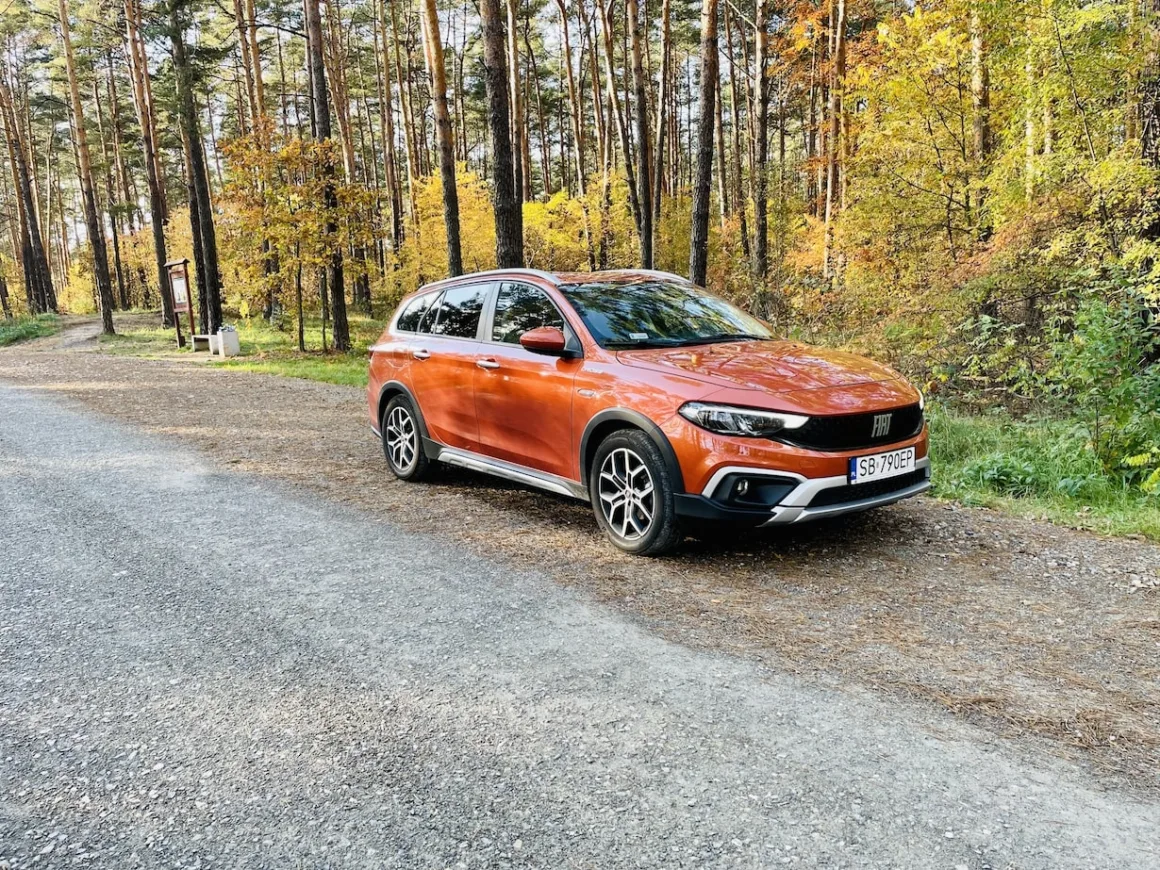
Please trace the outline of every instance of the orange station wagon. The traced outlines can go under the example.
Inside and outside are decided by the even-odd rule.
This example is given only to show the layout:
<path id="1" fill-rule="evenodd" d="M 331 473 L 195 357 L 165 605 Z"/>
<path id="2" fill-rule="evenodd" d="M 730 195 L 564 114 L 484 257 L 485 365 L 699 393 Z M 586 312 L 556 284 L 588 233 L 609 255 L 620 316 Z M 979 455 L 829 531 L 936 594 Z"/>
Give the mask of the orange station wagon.
<path id="1" fill-rule="evenodd" d="M 520 269 L 478 273 L 430 284 L 403 300 L 369 357 L 369 417 L 392 472 L 403 480 L 422 480 L 438 462 L 480 471 L 590 502 L 598 522 L 614 545 L 632 554 L 655 555 L 674 547 L 690 523 L 760 526 L 794 523 L 891 504 L 930 488 L 930 466 L 922 394 L 893 370 L 860 356 L 775 339 L 765 324 L 677 275 L 647 270 L 562 274 Z"/>

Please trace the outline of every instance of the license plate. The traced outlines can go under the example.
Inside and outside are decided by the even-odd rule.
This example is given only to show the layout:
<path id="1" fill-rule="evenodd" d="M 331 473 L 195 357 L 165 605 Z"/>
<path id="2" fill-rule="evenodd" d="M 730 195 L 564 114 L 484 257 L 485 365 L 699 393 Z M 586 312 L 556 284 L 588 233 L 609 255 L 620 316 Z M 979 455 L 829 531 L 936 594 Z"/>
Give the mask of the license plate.
<path id="1" fill-rule="evenodd" d="M 851 485 L 891 478 L 912 472 L 916 469 L 915 447 L 908 448 L 872 455 L 851 458 L 849 462 L 848 479 Z"/>

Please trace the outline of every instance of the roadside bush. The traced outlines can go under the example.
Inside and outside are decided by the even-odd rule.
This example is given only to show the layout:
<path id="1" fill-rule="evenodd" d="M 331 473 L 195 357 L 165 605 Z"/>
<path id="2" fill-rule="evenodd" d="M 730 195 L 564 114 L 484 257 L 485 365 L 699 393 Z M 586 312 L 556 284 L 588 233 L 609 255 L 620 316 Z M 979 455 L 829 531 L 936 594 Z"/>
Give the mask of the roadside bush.
<path id="1" fill-rule="evenodd" d="M 1155 311 L 1135 286 L 1118 278 L 1095 282 L 1092 291 L 1085 296 L 1071 319 L 1057 318 L 1049 331 L 1050 342 L 1049 367 L 1044 378 L 1046 392 L 1064 411 L 1072 411 L 1086 432 L 1088 448 L 1094 453 L 1106 473 L 1123 476 L 1126 482 L 1152 490 L 1160 483 L 1160 330 Z"/>

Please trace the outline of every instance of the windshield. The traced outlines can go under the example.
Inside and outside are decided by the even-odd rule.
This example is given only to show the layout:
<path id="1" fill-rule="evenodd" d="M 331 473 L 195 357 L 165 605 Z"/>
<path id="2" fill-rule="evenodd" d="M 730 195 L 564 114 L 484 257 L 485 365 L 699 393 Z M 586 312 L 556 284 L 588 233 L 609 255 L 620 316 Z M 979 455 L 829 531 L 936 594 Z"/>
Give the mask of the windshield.
<path id="1" fill-rule="evenodd" d="M 615 348 L 689 345 L 750 339 L 769 339 L 773 336 L 762 323 L 724 300 L 694 286 L 662 281 L 643 281 L 631 283 L 600 282 L 561 286 L 560 290 L 574 307 L 595 339 L 602 347 Z"/>

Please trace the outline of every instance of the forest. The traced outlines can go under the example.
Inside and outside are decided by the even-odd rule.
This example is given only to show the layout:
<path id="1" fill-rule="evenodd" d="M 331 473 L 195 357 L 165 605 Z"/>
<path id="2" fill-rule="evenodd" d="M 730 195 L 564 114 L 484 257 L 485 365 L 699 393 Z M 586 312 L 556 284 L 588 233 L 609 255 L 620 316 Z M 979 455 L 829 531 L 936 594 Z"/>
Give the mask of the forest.
<path id="1" fill-rule="evenodd" d="M 98 311 L 109 334 L 116 310 L 157 309 L 166 325 L 173 319 L 164 263 L 189 258 L 200 332 L 235 321 L 283 332 L 300 351 L 333 357 L 361 350 L 360 321 L 372 335 L 401 296 L 429 280 L 500 265 L 562 270 L 649 267 L 679 273 L 736 301 L 786 335 L 869 352 L 922 382 L 935 402 L 959 415 L 936 417 L 936 440 L 961 461 L 945 479 L 951 491 L 1114 506 L 1120 517 L 1148 505 L 1160 530 L 1160 191 L 1160 3 L 1155 0 L 700 0 L 0 0 L 0 114 L 5 138 L 0 175 L 0 298 L 5 318 Z"/>

